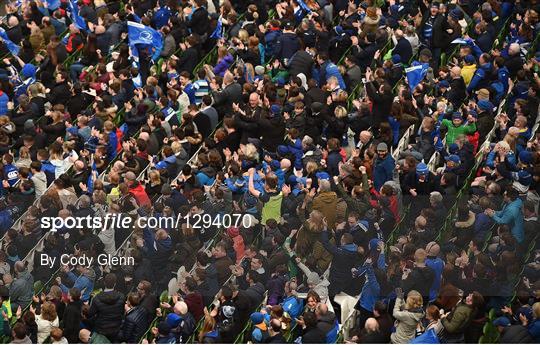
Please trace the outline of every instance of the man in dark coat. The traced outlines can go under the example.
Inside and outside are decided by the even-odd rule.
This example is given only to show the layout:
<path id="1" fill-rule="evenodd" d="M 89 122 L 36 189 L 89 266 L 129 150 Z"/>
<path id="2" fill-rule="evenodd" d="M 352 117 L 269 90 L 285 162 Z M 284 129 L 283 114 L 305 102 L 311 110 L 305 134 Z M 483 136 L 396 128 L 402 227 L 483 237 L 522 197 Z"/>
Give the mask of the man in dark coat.
<path id="1" fill-rule="evenodd" d="M 140 296 L 136 293 L 130 293 L 127 298 L 126 307 L 125 318 L 122 324 L 118 337 L 118 341 L 129 343 L 138 343 L 146 331 L 149 324 L 148 312 L 140 304 Z"/>
<path id="2" fill-rule="evenodd" d="M 343 291 L 351 296 L 358 292 L 353 285 L 353 281 L 351 275 L 351 269 L 359 265 L 359 258 L 357 253 L 358 247 L 353 242 L 353 236 L 348 233 L 343 234 L 340 239 L 335 239 L 341 243 L 339 247 L 329 242 L 328 231 L 323 231 L 321 234 L 321 241 L 325 249 L 333 255 L 333 258 L 329 276 L 330 285 L 329 290 L 329 295 L 333 296 Z"/>
<path id="3" fill-rule="evenodd" d="M 275 51 L 275 55 L 283 62 L 288 61 L 300 48 L 300 41 L 295 32 L 293 24 L 289 23 L 285 24 L 283 33 L 278 39 L 276 43 Z"/>
<path id="4" fill-rule="evenodd" d="M 425 262 L 427 255 L 426 251 L 423 249 L 417 249 L 414 256 L 415 260 L 414 267 L 413 269 L 405 269 L 402 278 L 401 285 L 406 296 L 412 289 L 418 291 L 422 296 L 425 302 L 429 301 L 429 297 L 430 289 L 435 278 L 435 274 L 433 270 L 426 266 Z"/>
<path id="5" fill-rule="evenodd" d="M 104 280 L 105 290 L 94 297 L 92 300 L 88 314 L 88 318 L 96 320 L 94 322 L 95 331 L 107 337 L 112 342 L 117 342 L 117 335 L 120 329 L 124 312 L 124 300 L 125 298 L 123 294 L 115 290 L 116 283 L 117 279 L 115 273 L 110 273 L 105 276 Z"/>
<path id="6" fill-rule="evenodd" d="M 69 343 L 79 343 L 79 333 L 81 326 L 81 311 L 83 303 L 80 299 L 81 297 L 81 291 L 76 288 L 71 288 L 68 294 L 69 302 L 65 308 L 64 314 L 62 320 L 62 328 L 65 336 Z"/>

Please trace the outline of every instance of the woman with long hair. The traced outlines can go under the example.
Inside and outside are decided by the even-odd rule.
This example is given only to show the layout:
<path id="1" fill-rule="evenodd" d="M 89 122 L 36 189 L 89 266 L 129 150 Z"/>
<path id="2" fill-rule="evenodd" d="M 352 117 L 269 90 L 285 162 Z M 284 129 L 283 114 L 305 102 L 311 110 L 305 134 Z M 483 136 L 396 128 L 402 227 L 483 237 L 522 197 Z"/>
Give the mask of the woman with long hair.
<path id="1" fill-rule="evenodd" d="M 397 290 L 397 297 L 393 311 L 393 315 L 396 320 L 396 331 L 391 334 L 391 342 L 395 344 L 400 344 L 407 343 L 415 337 L 417 325 L 424 315 L 423 306 L 423 299 L 421 294 L 415 290 L 411 290 L 407 295 L 406 301 L 400 288 Z"/>
<path id="2" fill-rule="evenodd" d="M 209 313 L 207 309 L 205 309 L 205 315 L 204 319 L 203 324 L 199 332 L 198 339 L 200 343 L 220 343 L 219 331 L 216 326 L 216 321 L 214 317 Z"/>
<path id="3" fill-rule="evenodd" d="M 81 58 L 70 66 L 70 76 L 73 81 L 76 81 L 84 68 L 89 66 L 94 65 L 101 60 L 101 55 L 97 48 L 97 38 L 96 34 L 92 33 L 88 35 L 86 44 L 85 44 L 83 49 Z"/>

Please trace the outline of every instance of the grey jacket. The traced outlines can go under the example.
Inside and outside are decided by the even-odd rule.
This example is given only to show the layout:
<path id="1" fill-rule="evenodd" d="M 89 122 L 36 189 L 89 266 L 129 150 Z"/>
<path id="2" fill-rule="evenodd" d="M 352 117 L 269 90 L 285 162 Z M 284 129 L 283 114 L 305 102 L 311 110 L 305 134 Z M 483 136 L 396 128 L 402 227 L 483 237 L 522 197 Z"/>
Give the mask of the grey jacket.
<path id="1" fill-rule="evenodd" d="M 405 306 L 405 301 L 401 298 L 397 298 L 393 311 L 393 315 L 397 321 L 396 332 L 391 334 L 391 342 L 395 344 L 402 344 L 409 343 L 409 341 L 415 337 L 416 328 L 420 320 L 423 318 L 424 314 L 423 310 L 420 309 L 416 310 L 402 310 Z"/>

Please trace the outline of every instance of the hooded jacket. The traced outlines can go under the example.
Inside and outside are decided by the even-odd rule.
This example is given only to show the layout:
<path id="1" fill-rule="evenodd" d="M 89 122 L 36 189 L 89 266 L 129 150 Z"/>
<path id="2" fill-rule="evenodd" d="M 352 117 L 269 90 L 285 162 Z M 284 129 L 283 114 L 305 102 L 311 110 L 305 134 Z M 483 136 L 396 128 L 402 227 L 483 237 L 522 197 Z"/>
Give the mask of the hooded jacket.
<path id="1" fill-rule="evenodd" d="M 397 298 L 394 306 L 393 313 L 394 318 L 397 320 L 396 332 L 391 334 L 391 342 L 400 344 L 407 343 L 415 337 L 416 328 L 419 321 L 423 318 L 424 314 L 423 309 L 403 310 L 400 309 L 405 306 L 405 301 L 401 298 Z"/>
<path id="2" fill-rule="evenodd" d="M 125 298 L 122 293 L 113 290 L 111 291 L 103 291 L 93 298 L 88 314 L 89 318 L 94 320 L 95 331 L 110 338 L 115 338 L 120 329 L 124 312 L 124 302 Z"/>
<path id="3" fill-rule="evenodd" d="M 140 183 L 136 182 L 130 186 L 129 189 L 129 193 L 131 193 L 136 200 L 138 205 L 141 206 L 145 205 L 149 205 L 152 203 L 151 202 L 144 188 Z"/>
<path id="4" fill-rule="evenodd" d="M 494 212 L 493 220 L 498 224 L 507 224 L 512 227 L 511 232 L 514 237 L 519 243 L 523 243 L 524 237 L 523 216 L 522 209 L 523 201 L 518 198 L 517 199 L 505 205 L 501 211 Z"/>

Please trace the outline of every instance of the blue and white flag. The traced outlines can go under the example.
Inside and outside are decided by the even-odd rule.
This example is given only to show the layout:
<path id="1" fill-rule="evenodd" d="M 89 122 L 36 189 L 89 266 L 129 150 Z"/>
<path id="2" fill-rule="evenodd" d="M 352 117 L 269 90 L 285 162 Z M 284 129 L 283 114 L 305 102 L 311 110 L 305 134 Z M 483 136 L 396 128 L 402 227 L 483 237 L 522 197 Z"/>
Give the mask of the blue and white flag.
<path id="1" fill-rule="evenodd" d="M 220 39 L 223 38 L 223 28 L 222 17 L 220 16 L 217 22 L 216 28 L 215 29 L 210 36 L 210 38 L 216 39 Z"/>
<path id="2" fill-rule="evenodd" d="M 152 57 L 153 60 L 157 59 L 162 49 L 163 44 L 163 40 L 162 36 L 160 32 L 150 27 L 132 21 L 128 21 L 128 34 L 129 46 L 131 47 L 131 51 L 132 55 L 138 63 L 139 56 L 138 51 L 136 45 L 140 45 L 149 46 L 155 48 L 155 51 Z"/>
<path id="3" fill-rule="evenodd" d="M 69 2 L 69 6 L 70 18 L 73 23 L 75 27 L 81 30 L 87 31 L 88 29 L 85 19 L 79 15 L 79 9 L 76 1 L 74 0 L 70 0 Z"/>
<path id="4" fill-rule="evenodd" d="M 87 185 L 87 191 L 89 194 L 93 193 L 94 187 L 94 173 L 96 177 L 98 175 L 99 175 L 96 164 L 94 162 L 91 167 L 91 172 L 89 176 L 88 177 L 86 185 Z"/>
<path id="5" fill-rule="evenodd" d="M 414 61 L 411 67 L 405 69 L 407 81 L 411 90 L 412 91 L 425 77 L 430 66 L 426 63 L 421 63 Z"/>
<path id="6" fill-rule="evenodd" d="M 6 32 L 3 28 L 0 28 L 0 40 L 4 42 L 11 54 L 14 55 L 18 56 L 20 49 L 20 47 L 9 39 Z"/>
<path id="7" fill-rule="evenodd" d="M 468 44 L 467 40 L 463 38 L 458 38 L 454 39 L 451 43 L 452 44 Z"/>

